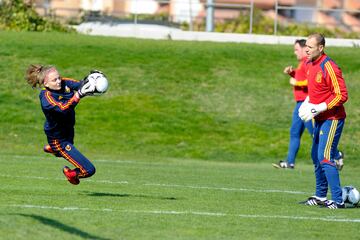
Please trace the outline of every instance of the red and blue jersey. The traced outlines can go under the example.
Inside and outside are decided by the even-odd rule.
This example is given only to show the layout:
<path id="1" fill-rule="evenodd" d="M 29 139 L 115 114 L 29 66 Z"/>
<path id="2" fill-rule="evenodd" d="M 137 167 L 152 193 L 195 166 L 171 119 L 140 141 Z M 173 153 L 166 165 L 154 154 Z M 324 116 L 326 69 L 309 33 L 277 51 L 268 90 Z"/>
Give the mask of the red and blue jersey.
<path id="1" fill-rule="evenodd" d="M 337 65 L 334 61 L 325 54 L 324 54 L 314 61 L 310 61 L 307 63 L 308 75 L 308 82 L 309 102 L 315 104 L 319 104 L 323 102 L 327 103 L 327 111 L 324 112 L 315 117 L 316 120 L 324 120 L 331 119 L 329 120 L 344 119 L 346 116 L 345 109 L 343 105 L 348 99 L 348 94 L 344 79 L 343 78 L 341 69 Z"/>
<path id="2" fill-rule="evenodd" d="M 46 118 L 44 126 L 44 130 L 47 136 L 51 138 L 60 139 L 72 138 L 74 134 L 75 116 L 75 111 L 74 109 L 78 103 L 80 99 L 74 94 L 74 90 L 78 90 L 80 86 L 80 82 L 72 79 L 66 78 L 62 78 L 61 86 L 61 90 L 53 90 L 45 88 L 40 92 L 39 96 L 41 103 L 42 110 Z"/>
<path id="3" fill-rule="evenodd" d="M 306 71 L 307 63 L 307 58 L 305 57 L 300 61 L 298 66 L 294 71 L 290 73 L 290 76 L 294 78 L 296 81 L 294 88 L 293 86 L 293 91 L 294 97 L 296 101 L 304 101 L 305 99 L 308 95 L 308 91 L 307 84 L 308 86 L 307 75 L 307 69 Z"/>

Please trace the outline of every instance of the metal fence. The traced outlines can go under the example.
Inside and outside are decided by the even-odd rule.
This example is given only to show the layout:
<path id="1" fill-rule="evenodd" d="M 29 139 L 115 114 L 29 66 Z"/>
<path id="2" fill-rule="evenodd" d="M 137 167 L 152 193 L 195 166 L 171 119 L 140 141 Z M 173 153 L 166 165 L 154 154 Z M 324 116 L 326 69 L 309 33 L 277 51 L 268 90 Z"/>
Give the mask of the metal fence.
<path id="1" fill-rule="evenodd" d="M 151 23 L 169 26 L 179 27 L 180 23 L 188 25 L 188 30 L 194 31 L 194 24 L 203 23 L 206 27 L 206 31 L 213 31 L 215 23 L 227 21 L 234 19 L 245 11 L 249 19 L 248 33 L 253 33 L 254 15 L 254 11 L 257 7 L 253 0 L 249 0 L 247 4 L 243 4 L 216 2 L 216 0 L 156 0 L 160 8 L 153 13 L 143 13 L 137 10 L 138 8 L 137 4 L 141 4 L 141 0 L 114 0 L 114 1 L 132 4 L 132 10 L 128 9 L 107 11 L 78 8 L 60 7 L 52 7 L 48 0 L 41 4 L 37 4 L 35 7 L 40 14 L 53 17 L 65 21 L 79 23 L 83 21 L 95 21 L 130 22 L 135 24 L 142 23 Z M 303 6 L 287 6 L 279 4 L 279 0 L 275 0 L 272 8 L 266 10 L 274 10 L 273 25 L 273 31 L 274 35 L 278 34 L 279 19 L 287 19 L 282 24 L 300 21 L 295 19 L 294 18 L 295 13 L 302 12 L 310 12 L 313 16 L 320 13 L 324 13 L 330 15 L 336 15 L 337 21 L 337 26 L 342 26 L 349 29 L 355 25 L 350 26 L 343 23 L 341 19 L 341 14 L 352 14 L 359 22 L 357 26 L 360 33 L 360 10 L 340 9 Z M 304 17 L 301 21 L 311 25 L 320 25 L 313 19 Z M 175 4 L 181 5 L 181 11 L 175 12 L 170 10 L 170 6 L 174 7 Z M 325 27 L 329 27 L 330 23 L 324 23 Z"/>

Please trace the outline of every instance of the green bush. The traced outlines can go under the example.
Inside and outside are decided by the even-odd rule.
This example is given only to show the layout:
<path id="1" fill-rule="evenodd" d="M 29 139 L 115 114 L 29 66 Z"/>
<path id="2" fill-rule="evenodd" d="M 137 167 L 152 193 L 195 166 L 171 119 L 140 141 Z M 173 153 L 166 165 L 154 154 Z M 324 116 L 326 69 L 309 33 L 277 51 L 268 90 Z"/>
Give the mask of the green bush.
<path id="1" fill-rule="evenodd" d="M 0 30 L 28 31 L 47 31 L 70 32 L 74 32 L 74 30 L 52 19 L 48 19 L 40 16 L 34 9 L 32 3 L 26 3 L 22 0 L 3 0 L 0 4 Z"/>

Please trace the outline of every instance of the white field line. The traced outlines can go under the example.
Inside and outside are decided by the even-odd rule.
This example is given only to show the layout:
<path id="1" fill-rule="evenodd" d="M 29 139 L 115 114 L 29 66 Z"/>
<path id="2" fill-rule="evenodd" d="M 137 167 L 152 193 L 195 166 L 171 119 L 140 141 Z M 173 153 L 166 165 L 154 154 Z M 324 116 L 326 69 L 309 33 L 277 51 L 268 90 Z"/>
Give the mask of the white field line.
<path id="1" fill-rule="evenodd" d="M 96 163 L 99 162 L 103 163 L 120 164 L 136 164 L 155 165 L 173 165 L 173 163 L 157 162 L 148 162 L 140 161 L 122 160 L 115 160 L 117 161 L 111 160 L 100 159 L 96 159 L 94 160 L 90 160 Z M 33 156 L 15 155 L 11 155 L 12 158 L 17 159 L 23 159 L 42 160 L 47 160 L 50 158 L 54 158 L 53 156 L 49 154 L 48 156 L 38 157 L 40 156 Z M 1 162 L 1 158 L 0 159 Z"/>
<path id="2" fill-rule="evenodd" d="M 180 166 L 187 166 L 187 164 L 185 163 L 164 162 L 148 161 L 128 160 L 118 160 L 98 159 L 90 159 L 92 162 L 97 163 L 121 164 L 125 164 L 144 165 L 167 166 L 175 166 L 173 165 Z M 17 159 L 28 159 L 37 160 L 52 161 L 50 160 L 55 158 L 50 154 L 49 155 L 40 157 L 36 156 L 13 155 L 11 155 L 12 158 Z M 3 161 L 5 162 L 5 160 L 2 160 L 0 154 L 0 162 Z M 197 159 L 193 159 L 191 160 L 195 160 Z M 169 159 L 171 158 L 166 158 Z M 22 162 L 25 163 L 27 162 Z"/>
<path id="3" fill-rule="evenodd" d="M 158 210 L 123 210 L 104 208 L 94 209 L 90 208 L 70 207 L 44 206 L 34 205 L 20 205 L 14 204 L 12 205 L 2 205 L 5 207 L 18 208 L 45 209 L 63 211 L 87 211 L 110 212 L 116 212 L 138 214 L 165 215 L 194 215 L 198 216 L 219 217 L 231 217 L 248 218 L 271 219 L 281 219 L 294 220 L 313 221 L 336 222 L 360 223 L 360 219 L 344 218 L 322 217 L 295 216 L 277 215 L 262 215 L 240 214 L 232 214 L 217 212 L 209 212 L 187 211 L 176 211 L 168 210 L 170 211 Z"/>
<path id="4" fill-rule="evenodd" d="M 283 190 L 271 189 L 261 189 L 239 188 L 216 187 L 202 186 L 185 185 L 171 184 L 150 183 L 146 183 L 140 184 L 132 183 L 134 185 L 151 186 L 155 187 L 178 188 L 199 189 L 212 190 L 216 190 L 230 192 L 246 192 L 269 193 L 275 193 L 298 194 L 311 194 L 309 193 L 298 191 Z M 9 178 L 31 179 L 44 180 L 58 180 L 65 181 L 65 179 L 63 178 L 51 178 L 35 176 L 16 176 L 12 175 L 0 174 L 0 177 Z M 130 184 L 128 181 L 119 181 L 101 180 L 97 180 L 87 179 L 83 181 L 98 183 L 111 184 Z"/>
<path id="5" fill-rule="evenodd" d="M 0 174 L 0 177 L 8 178 L 12 178 L 29 179 L 46 180 L 52 181 L 53 180 L 66 181 L 66 179 L 64 178 L 52 178 L 36 176 L 23 176 L 25 175 L 20 176 L 12 175 Z M 88 179 L 84 181 L 92 182 L 110 184 L 129 184 L 129 182 L 127 181 L 118 181 L 100 180 L 94 180 Z"/>
<path id="6" fill-rule="evenodd" d="M 198 186 L 185 185 L 169 184 L 168 184 L 147 183 L 146 182 L 145 186 L 153 186 L 166 187 L 183 188 L 202 189 L 213 190 L 232 191 L 240 191 L 249 192 L 268 193 L 278 193 L 297 194 L 306 194 L 305 192 L 297 191 L 281 190 L 265 189 L 261 190 L 257 189 L 235 188 L 216 187 Z"/>

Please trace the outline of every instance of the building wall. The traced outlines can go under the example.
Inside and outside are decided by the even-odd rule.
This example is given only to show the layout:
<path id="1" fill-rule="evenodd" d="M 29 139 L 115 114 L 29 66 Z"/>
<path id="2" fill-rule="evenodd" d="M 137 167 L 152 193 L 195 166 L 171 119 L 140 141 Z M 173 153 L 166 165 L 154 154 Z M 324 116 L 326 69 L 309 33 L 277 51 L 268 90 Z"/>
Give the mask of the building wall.
<path id="1" fill-rule="evenodd" d="M 198 0 L 171 0 L 170 3 L 170 15 L 173 16 L 173 20 L 176 22 L 191 22 L 190 18 L 193 18 L 192 19 L 196 17 L 200 14 L 200 12 L 204 10 L 204 5 Z"/>

